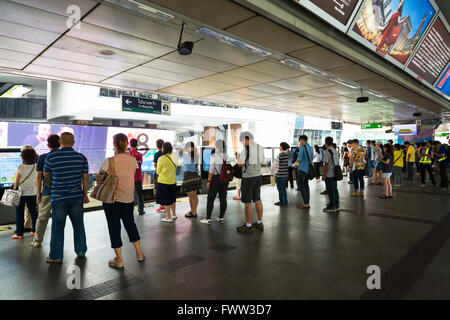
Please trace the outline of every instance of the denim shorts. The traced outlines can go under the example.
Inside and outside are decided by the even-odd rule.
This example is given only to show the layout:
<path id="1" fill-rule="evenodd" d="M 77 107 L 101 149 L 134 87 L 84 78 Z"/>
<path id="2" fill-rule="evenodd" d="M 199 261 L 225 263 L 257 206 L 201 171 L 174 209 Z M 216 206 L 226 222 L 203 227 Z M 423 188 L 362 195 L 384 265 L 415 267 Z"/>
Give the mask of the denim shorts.
<path id="1" fill-rule="evenodd" d="M 382 178 L 390 178 L 392 174 L 392 172 L 388 172 L 384 173 L 383 171 L 382 176 Z"/>

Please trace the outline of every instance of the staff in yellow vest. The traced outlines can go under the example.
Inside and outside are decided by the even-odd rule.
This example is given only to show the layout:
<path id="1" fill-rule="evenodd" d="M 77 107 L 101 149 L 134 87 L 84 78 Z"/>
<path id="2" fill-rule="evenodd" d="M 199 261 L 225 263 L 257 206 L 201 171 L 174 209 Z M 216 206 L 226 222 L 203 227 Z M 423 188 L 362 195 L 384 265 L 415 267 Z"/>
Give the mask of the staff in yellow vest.
<path id="1" fill-rule="evenodd" d="M 439 141 L 435 141 L 434 146 L 435 150 L 434 155 L 436 157 L 438 165 L 439 165 L 440 177 L 440 186 L 441 190 L 447 190 L 448 188 L 449 183 L 448 178 L 448 167 L 450 159 L 447 157 L 449 153 L 449 146 L 445 144 L 441 144 Z"/>
<path id="2" fill-rule="evenodd" d="M 426 187 L 425 178 L 425 171 L 427 171 L 431 180 L 433 184 L 434 187 L 436 184 L 432 170 L 432 160 L 431 162 L 432 156 L 431 143 L 429 142 L 421 142 L 421 147 L 419 151 L 419 160 L 421 179 L 421 187 Z"/>

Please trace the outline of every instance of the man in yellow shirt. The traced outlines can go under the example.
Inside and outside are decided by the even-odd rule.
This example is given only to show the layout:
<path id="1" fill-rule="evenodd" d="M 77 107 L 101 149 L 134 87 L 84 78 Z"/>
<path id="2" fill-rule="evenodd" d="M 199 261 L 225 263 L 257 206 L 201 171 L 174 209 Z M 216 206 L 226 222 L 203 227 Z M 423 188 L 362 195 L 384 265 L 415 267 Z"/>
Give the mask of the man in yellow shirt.
<path id="1" fill-rule="evenodd" d="M 413 168 L 415 161 L 415 150 L 413 146 L 407 141 L 404 143 L 407 149 L 406 157 L 407 173 L 407 178 L 404 180 L 413 180 Z"/>

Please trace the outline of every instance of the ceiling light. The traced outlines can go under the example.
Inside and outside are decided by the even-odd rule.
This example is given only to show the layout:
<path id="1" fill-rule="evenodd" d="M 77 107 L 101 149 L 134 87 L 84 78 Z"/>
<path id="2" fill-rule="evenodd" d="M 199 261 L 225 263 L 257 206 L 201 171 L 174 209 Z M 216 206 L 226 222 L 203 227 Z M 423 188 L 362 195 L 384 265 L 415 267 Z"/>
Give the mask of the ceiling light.
<path id="1" fill-rule="evenodd" d="M 385 96 L 383 95 L 370 90 L 366 90 L 366 92 L 374 96 L 381 98 L 385 98 Z"/>
<path id="2" fill-rule="evenodd" d="M 150 6 L 148 6 L 148 2 L 144 0 L 106 0 L 106 1 L 121 7 L 134 11 L 136 11 L 143 14 L 160 20 L 167 21 L 174 18 L 174 16 L 165 12 L 161 11 Z"/>
<path id="3" fill-rule="evenodd" d="M 32 91 L 32 89 L 24 86 L 25 85 L 13 85 L 10 89 L 3 93 L 0 97 L 5 98 L 18 98 L 22 97 L 26 94 Z"/>
<path id="4" fill-rule="evenodd" d="M 309 65 L 302 63 L 296 61 L 291 59 L 285 59 L 280 61 L 282 63 L 292 68 L 312 74 L 318 76 L 327 77 L 329 74 L 319 69 Z"/>
<path id="5" fill-rule="evenodd" d="M 360 86 L 357 85 L 343 79 L 337 78 L 330 78 L 329 80 L 339 84 L 345 86 L 349 88 L 356 89 L 360 89 Z"/>
<path id="6" fill-rule="evenodd" d="M 257 55 L 264 56 L 268 56 L 272 54 L 272 52 L 268 51 L 245 42 L 220 33 L 214 31 L 203 27 L 195 31 L 202 35 L 219 41 L 226 44 L 235 46 Z"/>
<path id="7" fill-rule="evenodd" d="M 102 49 L 104 50 L 100 50 L 99 53 L 103 55 L 110 56 L 114 55 L 115 53 L 114 51 L 106 49 Z"/>

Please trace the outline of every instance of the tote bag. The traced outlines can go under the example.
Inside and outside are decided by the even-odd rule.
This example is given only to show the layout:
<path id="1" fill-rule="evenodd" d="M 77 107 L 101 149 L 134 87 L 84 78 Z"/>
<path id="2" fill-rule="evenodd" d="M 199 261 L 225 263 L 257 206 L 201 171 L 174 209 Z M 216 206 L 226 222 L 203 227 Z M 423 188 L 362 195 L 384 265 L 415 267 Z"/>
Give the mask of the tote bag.
<path id="1" fill-rule="evenodd" d="M 108 159 L 108 168 L 107 172 L 103 173 L 99 173 L 97 176 L 97 183 L 93 191 L 91 192 L 90 196 L 95 199 L 101 201 L 105 203 L 114 203 L 117 198 L 119 189 L 118 188 L 118 178 L 115 174 L 115 162 L 113 157 Z"/>
<path id="2" fill-rule="evenodd" d="M 4 193 L 1 202 L 3 205 L 16 207 L 20 204 L 21 191 L 14 189 L 8 189 L 4 191 Z M 26 177 L 25 179 L 21 181 L 17 187 L 17 188 L 26 181 L 28 180 L 32 173 L 35 169 L 34 165 L 30 172 Z"/>

